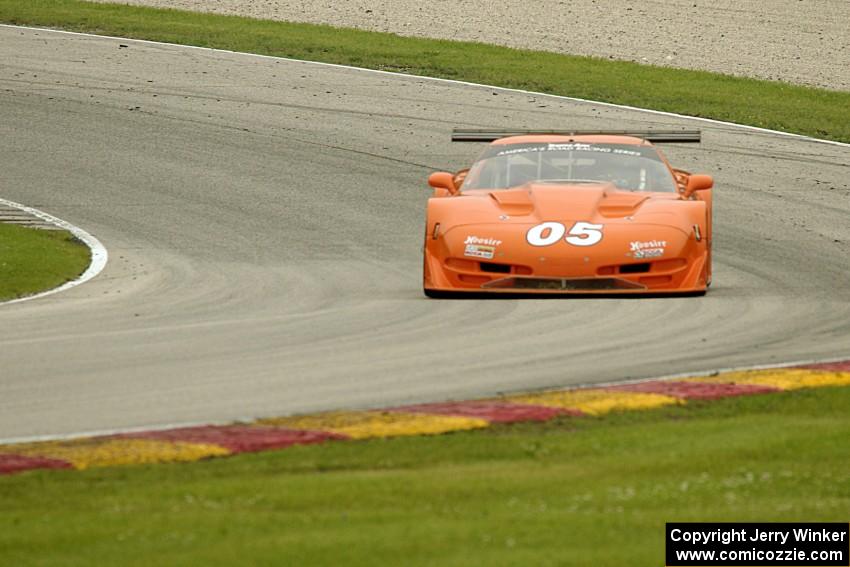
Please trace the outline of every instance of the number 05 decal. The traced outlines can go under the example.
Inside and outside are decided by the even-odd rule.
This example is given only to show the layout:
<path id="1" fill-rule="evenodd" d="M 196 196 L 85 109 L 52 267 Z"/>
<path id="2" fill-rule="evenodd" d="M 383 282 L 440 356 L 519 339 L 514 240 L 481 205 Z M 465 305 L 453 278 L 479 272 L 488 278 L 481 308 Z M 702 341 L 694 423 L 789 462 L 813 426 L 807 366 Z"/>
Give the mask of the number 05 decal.
<path id="1" fill-rule="evenodd" d="M 551 245 L 560 240 L 566 235 L 565 241 L 569 244 L 576 246 L 592 246 L 600 242 L 603 237 L 602 231 L 603 225 L 584 222 L 577 222 L 567 231 L 565 225 L 557 222 L 545 222 L 529 229 L 526 236 L 527 242 L 533 246 L 541 247 Z"/>

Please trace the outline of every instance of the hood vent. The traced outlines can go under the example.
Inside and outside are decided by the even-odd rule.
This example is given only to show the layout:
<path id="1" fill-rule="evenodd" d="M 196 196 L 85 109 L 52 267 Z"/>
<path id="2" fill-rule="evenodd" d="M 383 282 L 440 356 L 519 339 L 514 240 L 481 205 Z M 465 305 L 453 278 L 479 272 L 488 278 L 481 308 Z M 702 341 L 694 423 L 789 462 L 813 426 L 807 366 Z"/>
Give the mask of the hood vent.
<path id="1" fill-rule="evenodd" d="M 530 197 L 529 192 L 525 189 L 510 189 L 506 190 L 494 191 L 489 194 L 496 202 L 500 209 L 506 214 L 512 216 L 520 216 L 529 215 L 534 212 L 534 204 Z"/>
<path id="2" fill-rule="evenodd" d="M 622 192 L 610 192 L 600 204 L 599 209 L 600 214 L 606 217 L 624 217 L 633 215 L 641 205 L 649 199 L 648 195 L 642 193 Z"/>

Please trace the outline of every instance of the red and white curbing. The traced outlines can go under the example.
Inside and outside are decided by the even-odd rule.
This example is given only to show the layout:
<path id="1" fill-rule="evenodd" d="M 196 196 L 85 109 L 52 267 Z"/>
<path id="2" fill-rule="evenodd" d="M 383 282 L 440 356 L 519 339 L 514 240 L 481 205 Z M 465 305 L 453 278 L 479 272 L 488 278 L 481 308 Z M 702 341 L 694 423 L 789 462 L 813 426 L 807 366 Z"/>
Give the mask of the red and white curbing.
<path id="1" fill-rule="evenodd" d="M 90 280 L 102 272 L 108 261 L 108 251 L 98 239 L 84 230 L 66 221 L 34 208 L 15 202 L 0 198 L 0 204 L 20 210 L 58 228 L 68 231 L 87 246 L 90 250 L 91 258 L 89 266 L 79 277 L 60 286 L 47 291 L 3 302 L 0 302 L 0 306 L 28 301 L 52 295 L 75 287 Z"/>

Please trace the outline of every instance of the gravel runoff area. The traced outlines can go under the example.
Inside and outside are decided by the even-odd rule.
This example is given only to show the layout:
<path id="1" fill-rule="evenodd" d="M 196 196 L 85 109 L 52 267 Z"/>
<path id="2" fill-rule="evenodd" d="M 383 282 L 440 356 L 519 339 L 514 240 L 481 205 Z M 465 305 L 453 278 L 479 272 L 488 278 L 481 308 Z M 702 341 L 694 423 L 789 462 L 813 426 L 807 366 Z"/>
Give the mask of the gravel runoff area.
<path id="1" fill-rule="evenodd" d="M 95 0 L 246 16 L 258 18 L 325 24 L 433 38 L 477 41 L 514 47 L 600 57 L 782 81 L 837 90 L 850 90 L 850 0 L 644 0 L 635 3 L 618 0 L 551 0 L 490 2 L 486 0 L 446 0 L 426 2 L 414 0 Z"/>

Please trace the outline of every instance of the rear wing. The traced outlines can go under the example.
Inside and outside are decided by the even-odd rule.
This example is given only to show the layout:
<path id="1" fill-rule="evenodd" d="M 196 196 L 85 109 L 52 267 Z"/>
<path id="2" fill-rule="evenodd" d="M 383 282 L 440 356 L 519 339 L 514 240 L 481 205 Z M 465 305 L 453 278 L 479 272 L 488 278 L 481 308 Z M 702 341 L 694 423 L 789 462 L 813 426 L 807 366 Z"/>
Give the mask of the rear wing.
<path id="1" fill-rule="evenodd" d="M 525 135 L 557 135 L 572 136 L 595 135 L 614 135 L 635 137 L 654 143 L 701 143 L 701 130 L 662 131 L 658 130 L 635 131 L 625 130 L 557 130 L 533 129 L 500 130 L 466 129 L 455 128 L 452 133 L 452 142 L 491 142 L 505 137 Z"/>

